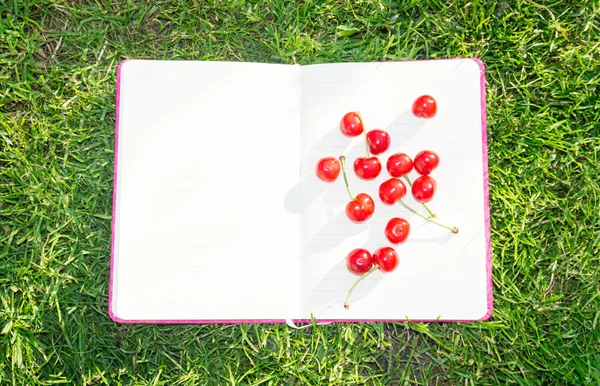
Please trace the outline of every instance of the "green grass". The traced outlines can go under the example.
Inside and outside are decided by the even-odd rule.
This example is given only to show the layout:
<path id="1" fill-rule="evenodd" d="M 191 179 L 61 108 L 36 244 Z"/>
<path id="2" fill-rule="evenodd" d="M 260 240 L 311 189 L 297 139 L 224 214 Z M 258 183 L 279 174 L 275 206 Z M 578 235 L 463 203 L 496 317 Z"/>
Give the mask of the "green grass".
<path id="1" fill-rule="evenodd" d="M 200 6 L 191 2 L 158 0 L 147 6 L 139 1 L 5 0 L 0 5 L 0 384 L 29 385 L 65 383 L 83 385 L 307 384 L 458 385 L 600 385 L 600 137 L 600 0 L 510 1 L 305 1 L 297 2 L 202 1 Z M 457 56 L 476 56 L 486 62 L 495 312 L 489 322 L 470 324 L 340 324 L 295 331 L 284 325 L 200 326 L 131 326 L 114 324 L 107 316 L 107 306 L 115 108 L 115 73 L 118 62 L 128 57 L 297 63 L 444 58 Z"/>

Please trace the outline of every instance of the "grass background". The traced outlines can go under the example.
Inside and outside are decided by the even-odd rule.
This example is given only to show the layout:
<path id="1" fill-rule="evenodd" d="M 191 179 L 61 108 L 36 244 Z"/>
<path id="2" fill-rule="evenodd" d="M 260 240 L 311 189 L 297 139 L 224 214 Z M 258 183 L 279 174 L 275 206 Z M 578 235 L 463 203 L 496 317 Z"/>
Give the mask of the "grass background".
<path id="1" fill-rule="evenodd" d="M 600 0 L 509 1 L 245 1 L 124 1 L 4 0 L 0 8 L 0 384 L 28 385 L 49 384 L 109 385 L 282 384 L 484 385 L 495 384 L 544 385 L 600 385 L 599 194 Z M 486 62 L 495 313 L 488 322 L 471 324 L 340 324 L 297 331 L 281 325 L 202 326 L 128 326 L 114 324 L 107 316 L 107 305 L 115 107 L 115 71 L 120 60 L 131 57 L 148 58 L 306 63 L 442 58 L 457 56 L 475 56 Z"/>

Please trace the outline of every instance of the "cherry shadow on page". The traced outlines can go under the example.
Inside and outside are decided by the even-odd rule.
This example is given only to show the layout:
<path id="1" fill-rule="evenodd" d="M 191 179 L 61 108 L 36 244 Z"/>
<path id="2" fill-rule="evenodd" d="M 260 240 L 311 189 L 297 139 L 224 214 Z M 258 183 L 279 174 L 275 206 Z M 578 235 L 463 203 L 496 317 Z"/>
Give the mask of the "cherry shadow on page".
<path id="1" fill-rule="evenodd" d="M 307 249 L 312 253 L 321 253 L 329 251 L 337 247 L 349 238 L 367 232 L 367 240 L 356 248 L 365 247 L 372 252 L 376 249 L 372 246 L 393 246 L 385 237 L 384 232 L 386 224 L 367 222 L 350 226 L 339 225 L 351 223 L 343 209 L 335 214 L 327 202 L 340 202 L 340 189 L 345 190 L 341 193 L 345 200 L 349 201 L 343 183 L 342 175 L 332 184 L 322 183 L 323 189 L 313 190 L 303 189 L 306 180 L 311 178 L 318 179 L 314 173 L 306 173 L 305 180 L 297 182 L 287 193 L 285 199 L 286 209 L 293 213 L 303 213 L 303 202 L 321 202 L 325 204 L 327 219 L 325 223 L 310 240 L 303 240 L 303 249 L 305 253 Z M 308 296 L 310 301 L 324 305 L 331 303 L 342 307 L 347 292 L 358 276 L 350 273 L 346 267 L 346 254 L 339 256 L 339 262 L 323 276 Z M 411 140 L 425 124 L 425 120 L 416 118 L 410 110 L 406 110 L 392 121 L 386 128 L 392 138 L 391 148 L 395 149 Z M 329 141 L 328 137 L 339 134 L 339 128 L 335 126 L 312 148 L 304 156 L 314 160 L 327 156 L 338 157 L 342 152 L 347 154 L 347 174 L 353 173 L 352 164 L 356 155 L 361 156 L 365 144 L 357 144 L 350 150 L 350 138 L 346 150 L 337 149 L 328 154 L 323 151 Z M 362 281 L 354 291 L 351 302 L 359 301 L 378 285 L 381 280 L 377 280 L 378 275 L 374 273 L 371 277 Z M 414 242 L 429 243 L 444 243 L 451 237 L 451 233 L 447 235 L 424 238 L 415 238 Z M 378 206 L 384 205 L 378 198 L 378 186 L 373 186 L 367 193 L 375 200 L 376 212 Z M 406 218 L 410 222 L 415 216 L 399 207 L 398 216 Z M 389 151 L 379 157 L 384 166 L 387 161 L 387 157 L 393 153 Z M 301 167 L 315 167 L 305 162 Z M 394 246 L 401 256 L 401 246 Z M 387 173 L 385 166 L 381 173 Z M 344 232 L 340 232 L 340 227 L 344 227 Z"/>
<path id="2" fill-rule="evenodd" d="M 348 217 L 345 210 L 347 205 L 351 200 L 346 190 L 342 175 L 333 183 L 321 183 L 316 185 L 323 186 L 315 191 L 303 190 L 309 194 L 309 202 L 318 202 L 322 205 L 324 212 L 318 216 L 327 215 L 320 229 L 309 228 L 311 237 L 303 240 L 305 248 L 312 254 L 319 254 L 337 248 L 347 240 L 360 234 L 367 235 L 366 245 L 356 245 L 357 248 L 367 245 L 377 245 L 384 240 L 376 240 L 383 235 L 385 224 L 375 224 L 372 218 L 362 223 L 354 223 Z M 356 146 L 346 150 L 346 167 L 351 193 L 355 196 L 361 193 L 367 193 L 375 201 L 375 212 L 381 204 L 378 197 L 378 183 L 367 184 L 367 189 L 364 183 L 359 184 L 363 187 L 358 186 L 358 179 L 354 173 L 352 164 L 354 159 L 364 155 L 364 146 Z M 365 237 L 360 237 L 363 242 Z M 316 184 L 312 184 L 311 189 Z"/>
<path id="3" fill-rule="evenodd" d="M 303 204 L 302 206 L 303 197 L 302 186 L 303 186 L 302 182 L 297 182 L 293 187 L 289 189 L 284 199 L 284 206 L 288 212 L 295 214 L 299 214 L 302 213 Z"/>
<path id="4" fill-rule="evenodd" d="M 320 305 L 331 307 L 343 307 L 348 291 L 359 276 L 351 273 L 347 270 L 345 259 L 339 262 L 328 271 L 318 282 L 308 295 L 308 302 L 318 310 Z M 359 301 L 368 295 L 381 281 L 381 274 L 378 272 L 374 272 L 358 284 L 353 291 L 350 300 L 350 308 L 352 308 L 352 304 Z"/>
<path id="5" fill-rule="evenodd" d="M 430 237 L 421 237 L 418 235 L 414 235 L 415 231 L 410 231 L 412 232 L 406 242 L 417 243 L 422 243 L 433 244 L 431 243 L 439 244 L 443 244 L 447 242 L 454 237 L 456 237 L 452 232 L 448 232 L 438 236 Z M 427 226 L 437 227 L 437 225 L 433 224 L 428 224 Z"/>
<path id="6" fill-rule="evenodd" d="M 341 225 L 350 222 L 343 210 L 339 213 L 335 214 L 330 206 L 326 210 L 327 219 L 324 226 L 309 240 L 302 240 L 311 253 L 322 253 L 337 247 L 348 238 L 368 231 L 368 244 L 380 244 L 388 241 L 383 238 L 385 224 L 374 224 L 368 221 L 362 224 L 355 224 L 351 227 Z M 342 176 L 332 183 L 320 182 L 321 189 L 308 189 L 304 188 L 307 181 L 312 178 L 319 180 L 314 172 L 314 166 L 304 161 L 300 166 L 301 175 L 304 175 L 304 181 L 300 181 L 289 189 L 284 200 L 284 205 L 289 212 L 300 214 L 304 213 L 303 203 L 315 202 L 320 201 L 326 206 L 334 201 L 337 205 L 342 200 L 346 203 L 350 201 L 346 194 Z M 339 157 L 340 154 L 345 153 L 347 158 L 346 167 L 349 179 L 353 179 L 352 165 L 355 158 L 363 156 L 364 144 L 360 141 L 354 141 L 354 146 L 350 145 L 353 139 L 344 137 L 340 132 L 338 125 L 333 125 L 321 139 L 302 156 L 313 161 L 326 156 Z M 406 144 L 421 128 L 425 124 L 425 120 L 415 117 L 409 108 L 395 118 L 386 128 L 392 137 L 392 146 L 398 146 L 398 141 Z M 364 191 L 374 199 L 376 208 L 384 204 L 379 201 L 378 194 L 378 185 Z M 336 136 L 339 140 L 339 144 L 348 143 L 347 148 L 337 147 L 329 154 L 326 150 L 332 142 L 336 143 Z M 384 166 L 387 161 L 387 157 L 392 153 L 388 151 L 379 157 Z M 308 174 L 304 168 L 313 168 Z M 387 173 L 385 166 L 381 173 Z M 353 191 L 354 195 L 361 192 Z M 339 231 L 343 226 L 344 232 Z M 366 125 L 367 130 L 372 129 Z"/>
<path id="7" fill-rule="evenodd" d="M 298 182 L 289 189 L 284 199 L 285 209 L 292 213 L 297 214 L 303 213 L 303 202 L 314 202 L 322 192 L 314 191 L 303 191 L 304 184 L 302 178 L 303 168 L 313 166 L 313 173 L 309 174 L 309 178 L 317 178 L 315 171 L 316 161 L 314 165 L 306 166 L 302 160 L 298 166 L 299 174 Z M 338 154 L 327 154 L 322 150 L 327 147 L 327 145 L 329 138 L 338 134 L 341 135 L 339 131 L 339 126 L 336 125 L 328 130 L 326 134 L 312 147 L 309 150 L 306 154 L 302 154 L 303 159 L 315 159 L 327 156 L 338 158 L 341 154 L 340 150 Z M 323 182 L 323 190 L 326 190 L 330 185 L 330 184 Z M 301 152 L 305 152 L 303 148 Z"/>
<path id="8" fill-rule="evenodd" d="M 331 126 L 329 130 L 322 136 L 320 140 L 305 152 L 303 151 L 303 161 L 300 166 L 300 175 L 305 177 L 289 189 L 284 200 L 285 209 L 294 214 L 303 214 L 305 210 L 303 203 L 312 203 L 319 202 L 324 204 L 327 217 L 325 224 L 310 240 L 302 240 L 312 253 L 320 253 L 333 249 L 349 237 L 354 236 L 365 231 L 364 223 L 351 227 L 342 226 L 350 222 L 343 209 L 340 213 L 334 213 L 332 206 L 349 202 L 341 173 L 335 182 L 329 183 L 319 180 L 315 173 L 316 161 L 321 158 L 329 156 L 337 158 L 344 153 L 347 157 L 346 170 L 351 180 L 353 172 L 352 164 L 355 157 L 363 155 L 364 143 L 355 144 L 357 141 L 342 135 L 337 124 Z M 311 188 L 306 188 L 307 181 L 311 181 Z M 340 227 L 344 228 L 344 234 L 340 234 Z M 375 199 L 372 192 L 368 193 Z M 320 186 L 316 190 L 314 186 Z M 332 143 L 337 144 L 334 148 Z"/>
<path id="9" fill-rule="evenodd" d="M 359 276 L 351 273 L 346 266 L 346 255 L 340 256 L 339 260 L 318 282 L 308 295 L 308 302 L 316 309 L 321 310 L 321 307 L 343 307 L 348 291 Z M 397 251 L 400 258 L 400 262 L 396 270 L 390 273 L 382 273 L 378 271 L 374 272 L 358 284 L 355 288 L 350 299 L 350 310 L 353 304 L 360 301 L 368 295 L 380 284 L 383 279 L 389 275 L 394 275 L 397 271 L 402 270 L 404 256 L 402 248 L 402 244 L 398 245 L 391 244 L 385 237 L 383 231 L 380 231 L 377 226 L 372 225 L 368 227 L 369 233 L 369 238 L 365 244 L 372 245 L 391 246 Z M 408 242 L 444 244 L 455 235 L 450 232 L 431 237 L 423 237 L 424 230 L 420 229 L 419 235 L 410 234 Z M 407 218 L 409 222 L 418 217 L 411 217 L 409 212 L 409 216 L 399 215 Z M 373 248 L 368 248 L 372 254 L 376 250 Z M 427 226 L 437 226 L 432 223 Z"/>
<path id="10" fill-rule="evenodd" d="M 427 120 L 415 117 L 410 108 L 406 109 L 387 125 L 386 130 L 391 135 L 391 147 L 396 149 L 400 146 L 410 141 L 421 129 L 425 124 Z M 284 200 L 285 209 L 294 214 L 301 214 L 303 211 L 303 202 L 314 202 L 322 192 L 314 191 L 303 191 L 303 183 L 299 177 L 299 181 L 289 189 Z M 342 149 L 335 149 L 329 154 L 323 151 L 331 137 L 340 136 L 348 145 L 348 149 L 351 145 L 352 139 L 343 137 L 339 130 L 339 125 L 335 124 L 327 132 L 303 157 L 312 160 L 327 156 L 338 157 L 345 151 Z M 383 166 L 387 161 L 387 159 L 392 153 L 389 151 L 381 155 L 380 158 Z M 353 159 L 347 159 L 348 168 L 347 172 L 352 173 L 352 167 Z M 368 121 L 365 117 L 365 124 L 367 132 L 368 131 L 376 128 L 368 125 Z M 302 161 L 298 168 L 302 173 Z M 324 183 L 324 190 L 326 190 L 329 184 Z M 307 174 L 311 177 L 318 178 L 314 174 Z M 364 144 L 357 145 L 362 150 Z M 309 167 L 313 165 L 307 165 L 304 167 Z M 385 173 L 384 169 L 381 173 Z"/>
<path id="11" fill-rule="evenodd" d="M 414 116 L 411 109 L 407 109 L 395 118 L 386 128 L 387 131 L 391 138 L 391 142 L 390 149 L 396 149 L 400 146 L 405 144 L 418 134 L 427 121 L 427 120 Z M 388 150 L 389 151 L 384 154 L 385 162 L 392 153 Z M 385 164 L 383 158 L 381 164 Z"/>

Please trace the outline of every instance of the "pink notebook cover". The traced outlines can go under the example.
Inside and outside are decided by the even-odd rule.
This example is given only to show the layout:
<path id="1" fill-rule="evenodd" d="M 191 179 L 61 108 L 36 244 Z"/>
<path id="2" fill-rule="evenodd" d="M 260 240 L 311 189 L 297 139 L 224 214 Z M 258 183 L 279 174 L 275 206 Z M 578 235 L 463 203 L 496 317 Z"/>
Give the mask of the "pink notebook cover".
<path id="1" fill-rule="evenodd" d="M 124 324 L 251 324 L 312 323 L 311 319 L 295 319 L 291 320 L 281 319 L 223 319 L 155 320 L 128 320 L 119 318 L 113 311 L 113 297 L 115 260 L 115 222 L 117 211 L 117 167 L 119 160 L 119 127 L 121 106 L 120 102 L 121 80 L 121 67 L 132 58 L 121 62 L 117 69 L 116 96 L 115 148 L 114 165 L 113 199 L 112 220 L 110 277 L 109 283 L 108 314 L 113 321 Z M 486 92 L 485 69 L 484 64 L 480 59 L 472 58 L 478 65 L 480 69 L 481 130 L 482 160 L 484 172 L 482 176 L 484 195 L 485 234 L 486 252 L 487 311 L 482 318 L 475 320 L 414 319 L 409 320 L 415 322 L 470 322 L 485 321 L 489 319 L 493 312 L 492 256 L 490 237 L 490 219 L 487 140 L 486 105 Z M 316 319 L 316 323 L 353 322 L 406 322 L 406 319 Z M 448 60 L 464 59 L 465 58 L 445 59 Z"/>

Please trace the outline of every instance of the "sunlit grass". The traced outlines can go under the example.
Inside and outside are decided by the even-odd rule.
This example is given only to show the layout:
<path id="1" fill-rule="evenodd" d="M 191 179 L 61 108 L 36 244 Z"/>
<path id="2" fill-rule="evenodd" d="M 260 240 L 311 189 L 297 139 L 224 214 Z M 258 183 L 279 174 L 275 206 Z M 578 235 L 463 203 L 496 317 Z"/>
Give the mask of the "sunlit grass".
<path id="1" fill-rule="evenodd" d="M 587 385 L 600 384 L 600 186 L 600 98 L 600 3 L 596 1 L 474 1 L 470 2 L 416 1 L 315 1 L 291 2 L 201 1 L 10 1 L 0 4 L 0 368 L 0 384 L 28 385 L 61 383 L 85 385 L 146 384 L 160 385 L 231 384 L 297 385 L 328 384 Z M 252 61 L 297 64 L 349 61 L 379 61 L 457 57 L 478 57 L 486 63 L 495 312 L 489 322 L 469 324 L 338 324 L 295 331 L 284 325 L 117 326 L 108 318 L 107 307 L 115 109 L 115 70 L 121 59 L 133 58 Z"/>

